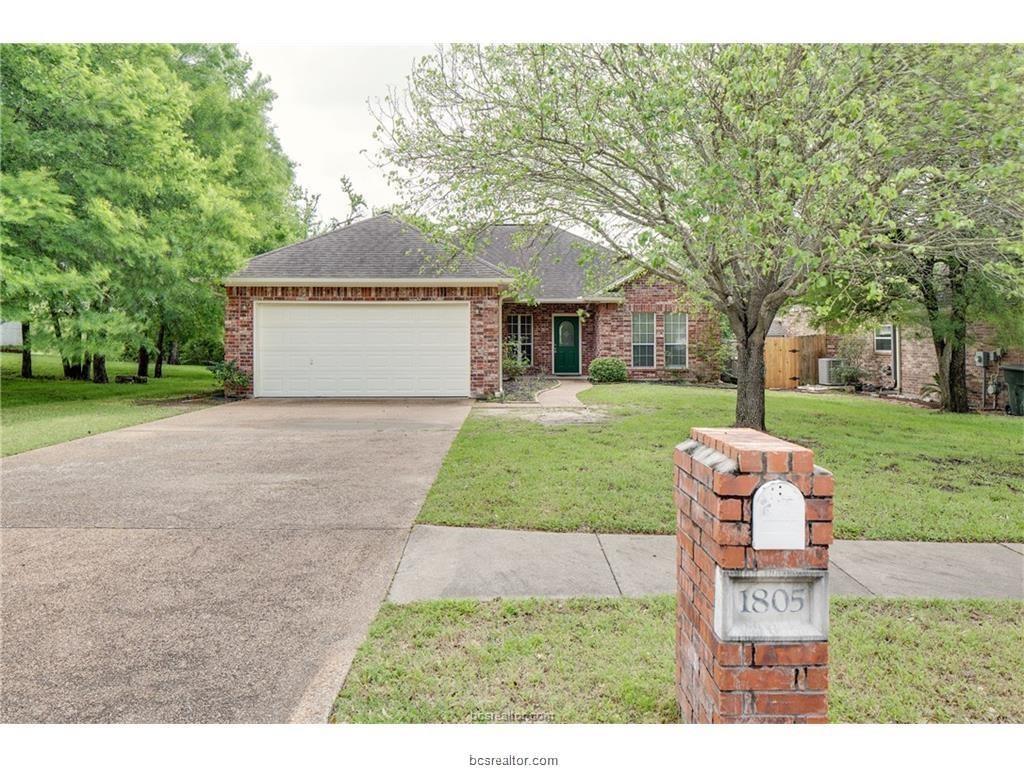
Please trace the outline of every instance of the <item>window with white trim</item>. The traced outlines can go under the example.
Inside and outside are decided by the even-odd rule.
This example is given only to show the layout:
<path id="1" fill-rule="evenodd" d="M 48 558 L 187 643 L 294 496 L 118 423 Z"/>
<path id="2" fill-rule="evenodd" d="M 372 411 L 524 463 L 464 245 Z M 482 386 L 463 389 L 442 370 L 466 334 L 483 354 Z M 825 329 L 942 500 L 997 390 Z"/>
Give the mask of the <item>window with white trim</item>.
<path id="1" fill-rule="evenodd" d="M 522 315 L 508 315 L 506 319 L 507 328 L 506 339 L 511 346 L 518 359 L 533 364 L 533 336 L 532 315 L 524 314 Z"/>
<path id="2" fill-rule="evenodd" d="M 648 312 L 632 313 L 632 366 L 639 368 L 653 368 L 655 364 L 655 314 Z"/>
<path id="3" fill-rule="evenodd" d="M 874 332 L 874 351 L 881 353 L 889 353 L 892 351 L 893 337 L 893 326 L 890 324 L 877 327 Z"/>
<path id="4" fill-rule="evenodd" d="M 688 315 L 684 313 L 666 313 L 664 317 L 664 339 L 665 367 L 671 369 L 684 369 L 688 367 Z"/>

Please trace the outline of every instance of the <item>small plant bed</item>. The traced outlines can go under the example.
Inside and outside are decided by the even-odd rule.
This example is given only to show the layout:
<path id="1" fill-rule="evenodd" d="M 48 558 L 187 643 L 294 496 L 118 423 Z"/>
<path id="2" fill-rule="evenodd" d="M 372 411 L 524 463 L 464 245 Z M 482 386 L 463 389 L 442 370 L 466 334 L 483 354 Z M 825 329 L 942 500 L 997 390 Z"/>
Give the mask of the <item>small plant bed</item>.
<path id="1" fill-rule="evenodd" d="M 9 455 L 90 435 L 168 417 L 214 403 L 211 398 L 218 388 L 212 374 L 202 366 L 164 366 L 162 378 L 148 377 L 147 383 L 114 383 L 117 375 L 132 376 L 135 372 L 135 363 L 108 361 L 107 368 L 111 383 L 101 384 L 63 379 L 60 359 L 53 355 L 33 354 L 34 379 L 20 378 L 20 355 L 4 353 L 2 359 L 2 387 L 0 391 L 0 431 L 3 455 Z"/>
<path id="2" fill-rule="evenodd" d="M 580 399 L 604 417 L 592 423 L 545 424 L 517 418 L 489 418 L 482 409 L 471 414 L 452 445 L 418 519 L 430 524 L 543 530 L 675 534 L 672 450 L 696 426 L 729 426 L 733 420 L 735 392 L 716 388 L 604 383 L 579 394 Z M 810 395 L 767 392 L 768 431 L 815 450 L 815 461 L 836 474 L 835 532 L 842 538 L 935 541 L 1024 541 L 1024 445 L 1021 441 L 1021 421 L 968 414 L 948 414 L 920 408 L 898 408 L 874 398 L 843 394 Z"/>
<path id="3" fill-rule="evenodd" d="M 541 375 L 523 375 L 503 382 L 504 393 L 500 396 L 493 399 L 494 401 L 511 403 L 520 402 L 534 402 L 537 394 L 557 386 L 557 380 L 554 376 L 539 374 Z"/>
<path id="4" fill-rule="evenodd" d="M 445 601 L 383 606 L 356 658 L 333 707 L 332 722 L 443 723 L 502 722 L 613 723 L 678 722 L 673 686 L 675 597 L 555 600 Z M 832 600 L 830 717 L 833 722 L 1022 722 L 1024 711 L 1024 603 L 1017 601 L 929 601 L 848 598 Z"/>

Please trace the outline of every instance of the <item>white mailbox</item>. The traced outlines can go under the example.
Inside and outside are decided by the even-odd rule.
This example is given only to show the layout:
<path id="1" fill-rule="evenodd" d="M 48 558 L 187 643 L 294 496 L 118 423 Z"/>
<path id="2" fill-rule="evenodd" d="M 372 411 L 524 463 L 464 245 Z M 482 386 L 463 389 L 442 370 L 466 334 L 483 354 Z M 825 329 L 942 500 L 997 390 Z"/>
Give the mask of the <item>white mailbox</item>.
<path id="1" fill-rule="evenodd" d="M 756 550 L 805 549 L 805 501 L 803 495 L 797 487 L 791 483 L 779 480 L 773 480 L 758 488 L 753 497 L 752 514 L 752 547 Z"/>

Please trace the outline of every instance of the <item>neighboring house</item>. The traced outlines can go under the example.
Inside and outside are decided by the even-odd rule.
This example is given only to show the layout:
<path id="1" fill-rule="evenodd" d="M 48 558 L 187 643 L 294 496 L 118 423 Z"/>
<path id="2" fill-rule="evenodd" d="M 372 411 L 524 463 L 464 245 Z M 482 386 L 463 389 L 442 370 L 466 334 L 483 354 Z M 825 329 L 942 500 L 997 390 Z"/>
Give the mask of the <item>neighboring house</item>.
<path id="1" fill-rule="evenodd" d="M 23 342 L 22 335 L 22 324 L 18 321 L 2 321 L 0 324 L 0 346 L 9 347 L 17 347 L 21 346 Z"/>
<path id="2" fill-rule="evenodd" d="M 630 379 L 716 379 L 718 362 L 702 359 L 699 350 L 713 348 L 720 332 L 716 317 L 703 311 L 687 312 L 676 286 L 652 278 L 641 270 L 617 278 L 610 252 L 556 227 L 525 240 L 520 226 L 495 227 L 483 240 L 478 256 L 446 260 L 418 229 L 387 213 L 256 257 L 225 281 L 228 300 L 225 321 L 225 356 L 251 375 L 251 396 L 489 396 L 502 391 L 501 354 L 506 344 L 536 372 L 567 376 L 586 375 L 590 361 L 599 356 L 617 356 L 626 363 Z M 515 274 L 530 272 L 529 296 L 510 296 Z"/>
<path id="3" fill-rule="evenodd" d="M 929 328 L 911 325 L 881 324 L 845 336 L 858 340 L 863 351 L 859 364 L 865 371 L 865 383 L 914 399 L 928 399 L 922 393 L 923 387 L 934 384 L 938 369 L 935 349 Z M 996 329 L 989 325 L 976 322 L 970 326 L 966 365 L 968 395 L 970 407 L 979 410 L 1005 410 L 1009 396 L 1003 366 L 1024 364 L 1024 348 L 1001 348 L 996 341 Z M 773 335 L 796 336 L 823 333 L 811 323 L 810 313 L 805 309 L 796 307 L 783 314 L 772 327 Z M 844 336 L 826 331 L 826 356 L 835 357 L 840 353 L 840 343 Z M 987 357 L 978 358 L 980 353 L 988 353 Z"/>

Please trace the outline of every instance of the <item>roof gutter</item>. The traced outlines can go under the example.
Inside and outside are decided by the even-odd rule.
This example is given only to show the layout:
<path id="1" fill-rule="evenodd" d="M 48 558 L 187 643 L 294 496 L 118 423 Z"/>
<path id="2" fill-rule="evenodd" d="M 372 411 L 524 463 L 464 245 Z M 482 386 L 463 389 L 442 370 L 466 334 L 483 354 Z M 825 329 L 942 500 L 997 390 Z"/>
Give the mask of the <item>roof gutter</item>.
<path id="1" fill-rule="evenodd" d="M 488 287 L 508 285 L 513 282 L 512 278 L 358 278 L 259 278 L 227 277 L 224 282 L 225 287 L 436 287 L 440 286 L 461 287 Z"/>
<path id="2" fill-rule="evenodd" d="M 596 303 L 624 303 L 624 297 L 620 296 L 582 296 L 571 298 L 547 298 L 537 299 L 532 303 L 539 304 Z"/>

